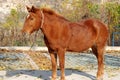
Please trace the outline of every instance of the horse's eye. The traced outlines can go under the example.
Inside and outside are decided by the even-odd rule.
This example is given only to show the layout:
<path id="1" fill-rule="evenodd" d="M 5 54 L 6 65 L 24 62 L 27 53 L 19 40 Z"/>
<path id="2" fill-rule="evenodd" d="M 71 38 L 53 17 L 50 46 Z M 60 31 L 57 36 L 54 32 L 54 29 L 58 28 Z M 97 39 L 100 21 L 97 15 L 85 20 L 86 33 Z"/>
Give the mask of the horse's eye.
<path id="1" fill-rule="evenodd" d="M 30 18 L 30 20 L 33 20 L 33 18 Z"/>

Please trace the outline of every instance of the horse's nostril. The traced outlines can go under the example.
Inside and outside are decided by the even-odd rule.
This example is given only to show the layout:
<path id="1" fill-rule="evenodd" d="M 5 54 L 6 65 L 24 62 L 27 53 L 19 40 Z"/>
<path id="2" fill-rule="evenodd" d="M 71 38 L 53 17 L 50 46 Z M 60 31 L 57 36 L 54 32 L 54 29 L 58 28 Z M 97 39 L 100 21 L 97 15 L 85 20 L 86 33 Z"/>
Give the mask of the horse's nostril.
<path id="1" fill-rule="evenodd" d="M 24 30 L 22 28 L 21 32 L 24 33 Z"/>
<path id="2" fill-rule="evenodd" d="M 20 31 L 23 33 L 21 33 L 24 37 L 25 33 L 25 32 Z"/>
<path id="3" fill-rule="evenodd" d="M 26 34 L 24 30 L 22 28 L 21 32 L 23 36 Z"/>

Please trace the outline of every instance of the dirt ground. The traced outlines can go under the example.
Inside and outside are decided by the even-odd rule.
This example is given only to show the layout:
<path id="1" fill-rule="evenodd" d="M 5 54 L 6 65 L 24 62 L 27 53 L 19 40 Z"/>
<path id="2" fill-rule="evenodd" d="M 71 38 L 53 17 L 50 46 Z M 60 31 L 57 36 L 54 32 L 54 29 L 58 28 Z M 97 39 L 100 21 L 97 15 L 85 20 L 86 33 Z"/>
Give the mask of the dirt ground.
<path id="1" fill-rule="evenodd" d="M 29 51 L 13 51 L 3 50 L 4 49 L 0 50 L 0 53 L 11 52 L 19 53 L 23 53 L 29 55 L 30 57 L 35 63 L 38 67 L 39 68 L 38 70 L 34 69 L 30 70 L 21 70 L 7 71 L 6 68 L 1 68 L 0 66 L 0 80 L 31 80 L 50 80 L 51 72 L 51 62 L 49 56 L 50 55 L 46 52 Z M 71 53 L 66 54 L 66 80 L 95 80 L 96 73 L 97 69 L 97 65 L 95 57 L 88 52 L 90 54 L 75 54 Z M 119 80 L 120 78 L 120 52 L 118 52 L 110 51 L 110 52 L 105 54 L 105 73 L 104 80 Z M 77 65 L 74 68 L 69 66 L 74 65 L 72 64 Z M 78 63 L 82 63 L 79 65 L 76 63 L 74 63 L 78 61 Z M 60 73 L 60 71 L 58 71 L 58 76 Z M 71 59 L 74 57 L 76 59 Z M 69 56 L 73 55 L 72 56 L 72 57 Z M 59 80 L 59 76 L 58 79 Z M 68 64 L 69 63 L 71 64 Z"/>

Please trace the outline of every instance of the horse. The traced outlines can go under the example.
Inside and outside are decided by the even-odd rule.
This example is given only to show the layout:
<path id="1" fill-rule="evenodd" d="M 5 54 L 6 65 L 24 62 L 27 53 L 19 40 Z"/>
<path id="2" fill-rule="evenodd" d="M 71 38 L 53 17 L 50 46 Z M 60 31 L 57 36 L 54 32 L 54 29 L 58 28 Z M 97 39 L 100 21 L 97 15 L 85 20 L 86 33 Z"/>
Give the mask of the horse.
<path id="1" fill-rule="evenodd" d="M 57 58 L 59 58 L 59 63 L 61 75 L 60 76 L 60 80 L 65 80 L 65 65 L 64 67 L 65 61 L 65 53 L 66 51 L 79 52 L 86 50 L 90 48 L 91 48 L 93 53 L 96 57 L 98 64 L 98 70 L 96 75 L 97 80 L 103 80 L 104 70 L 104 52 L 105 48 L 109 33 L 108 31 L 108 27 L 103 23 L 100 21 L 96 19 L 90 18 L 91 19 L 82 20 L 79 22 L 72 22 L 65 18 L 61 15 L 55 11 L 51 9 L 45 8 L 38 8 L 34 6 L 30 7 L 26 6 L 28 13 L 29 13 L 26 18 L 22 29 L 21 31 L 24 33 L 32 34 L 34 32 L 40 30 L 43 32 L 44 36 L 44 41 L 47 47 L 51 58 L 52 68 L 52 76 L 51 80 L 55 80 L 57 75 Z"/>

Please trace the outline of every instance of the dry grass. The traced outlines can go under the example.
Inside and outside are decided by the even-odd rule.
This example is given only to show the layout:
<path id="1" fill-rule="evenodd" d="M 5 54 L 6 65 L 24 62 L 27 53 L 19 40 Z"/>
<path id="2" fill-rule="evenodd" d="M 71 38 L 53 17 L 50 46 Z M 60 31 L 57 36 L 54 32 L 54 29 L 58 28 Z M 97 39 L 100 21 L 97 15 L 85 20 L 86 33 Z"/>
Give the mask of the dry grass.
<path id="1" fill-rule="evenodd" d="M 36 52 L 30 51 L 31 52 L 26 52 L 33 60 L 38 66 L 40 70 L 50 70 L 51 68 L 51 63 L 50 59 L 47 58 L 44 54 L 40 52 Z"/>
<path id="2" fill-rule="evenodd" d="M 9 51 L 11 50 L 0 49 L 0 53 L 10 52 L 21 53 L 28 54 L 37 65 L 38 66 L 40 70 L 50 70 L 51 68 L 51 63 L 50 59 L 47 58 L 43 53 L 44 52 L 39 52 L 35 51 L 37 52 L 33 51 L 25 51 L 13 50 Z M 2 66 L 1 65 L 0 70 L 4 70 L 4 67 Z"/>

